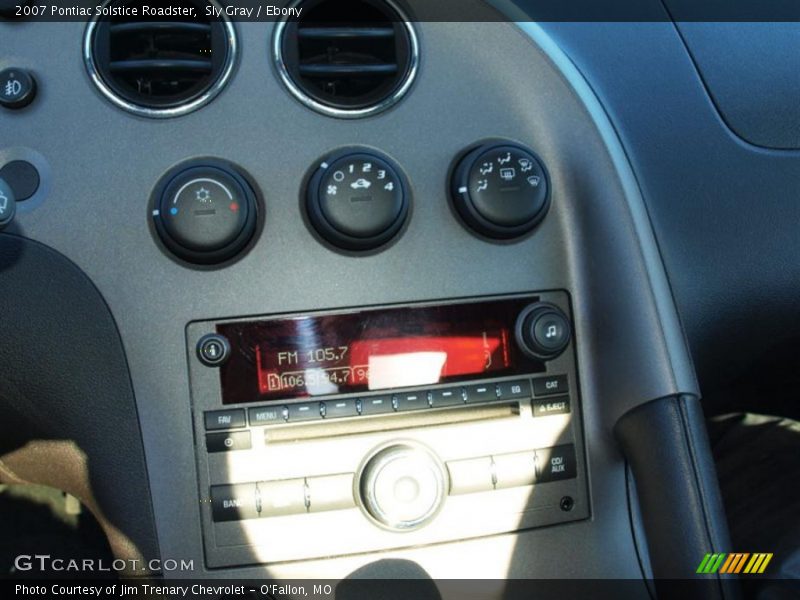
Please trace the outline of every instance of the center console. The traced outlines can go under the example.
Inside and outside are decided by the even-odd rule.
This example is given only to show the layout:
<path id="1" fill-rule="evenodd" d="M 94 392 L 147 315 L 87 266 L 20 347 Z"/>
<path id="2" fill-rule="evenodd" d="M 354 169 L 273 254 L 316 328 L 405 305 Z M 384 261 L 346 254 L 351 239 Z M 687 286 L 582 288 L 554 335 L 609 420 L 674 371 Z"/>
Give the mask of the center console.
<path id="1" fill-rule="evenodd" d="M 589 510 L 579 398 L 568 293 L 560 291 L 443 302 L 191 323 L 187 329 L 200 499 L 206 557 L 210 568 L 258 562 L 268 563 L 423 545 L 543 526 L 588 518 Z"/>

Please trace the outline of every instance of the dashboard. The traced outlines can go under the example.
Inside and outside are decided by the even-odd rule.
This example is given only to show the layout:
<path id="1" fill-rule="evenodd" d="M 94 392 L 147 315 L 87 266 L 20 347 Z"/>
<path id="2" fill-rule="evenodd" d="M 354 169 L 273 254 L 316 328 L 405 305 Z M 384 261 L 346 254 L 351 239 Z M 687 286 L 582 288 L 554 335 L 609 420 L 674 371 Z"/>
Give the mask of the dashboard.
<path id="1" fill-rule="evenodd" d="M 645 596 L 652 576 L 682 578 L 695 568 L 692 552 L 724 544 L 725 530 L 702 424 L 701 393 L 730 386 L 744 359 L 730 347 L 768 354 L 775 345 L 757 330 L 778 331 L 797 280 L 794 192 L 799 188 L 796 150 L 759 148 L 727 129 L 728 119 L 756 142 L 792 145 L 774 129 L 745 124 L 746 108 L 713 83 L 713 47 L 693 47 L 699 28 L 665 19 L 644 23 L 532 22 L 523 3 L 446 2 L 439 8 L 469 15 L 463 22 L 417 18 L 429 9 L 420 2 L 302 0 L 266 22 L 246 13 L 229 16 L 214 0 L 174 3 L 197 15 L 163 23 L 112 11 L 115 1 L 88 17 L 1 21 L 0 194 L 2 213 L 0 282 L 5 292 L 0 360 L 13 366 L 0 377 L 4 465 L 31 480 L 60 486 L 91 506 L 118 557 L 192 559 L 196 578 L 346 578 L 354 575 L 451 579 L 609 578 L 634 581 Z M 724 598 L 727 585 L 714 577 L 704 592 Z M 763 271 L 767 260 L 786 268 L 777 279 Z M 48 467 L 36 466 L 31 451 L 48 456 Z M 711 167 L 695 167 L 701 153 Z"/>

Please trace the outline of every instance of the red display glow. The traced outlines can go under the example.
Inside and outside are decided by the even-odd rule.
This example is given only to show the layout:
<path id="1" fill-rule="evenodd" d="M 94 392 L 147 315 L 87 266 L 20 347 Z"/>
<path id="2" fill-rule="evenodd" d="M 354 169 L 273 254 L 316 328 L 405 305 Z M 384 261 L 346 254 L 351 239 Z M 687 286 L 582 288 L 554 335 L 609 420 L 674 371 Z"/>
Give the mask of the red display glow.
<path id="1" fill-rule="evenodd" d="M 358 340 L 348 347 L 324 348 L 302 352 L 265 352 L 257 345 L 256 356 L 259 390 L 262 396 L 304 388 L 312 395 L 317 391 L 323 394 L 341 386 L 377 389 L 433 384 L 452 377 L 479 374 L 507 368 L 509 364 L 508 336 L 504 328 L 498 335 L 468 336 L 437 336 Z"/>
<path id="2" fill-rule="evenodd" d="M 541 372 L 545 365 L 522 354 L 514 342 L 513 330 L 519 313 L 532 300 L 519 298 L 413 307 L 382 308 L 323 315 L 311 315 L 219 324 L 216 330 L 230 341 L 232 350 L 230 358 L 220 369 L 224 404 L 291 399 L 420 386 L 501 376 Z"/>

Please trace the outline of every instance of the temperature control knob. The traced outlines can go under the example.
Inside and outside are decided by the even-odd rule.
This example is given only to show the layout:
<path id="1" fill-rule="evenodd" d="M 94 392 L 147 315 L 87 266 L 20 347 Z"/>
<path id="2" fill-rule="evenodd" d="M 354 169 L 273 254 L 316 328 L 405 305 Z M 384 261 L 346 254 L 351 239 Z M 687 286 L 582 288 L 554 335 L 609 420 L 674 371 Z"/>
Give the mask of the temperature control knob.
<path id="1" fill-rule="evenodd" d="M 456 210 L 467 225 L 480 234 L 497 239 L 508 239 L 520 236 L 531 230 L 545 217 L 549 204 L 549 189 L 546 171 L 532 151 L 514 144 L 501 142 L 490 144 L 485 144 L 467 153 L 458 164 L 454 172 L 451 184 L 451 195 Z"/>
<path id="2" fill-rule="evenodd" d="M 167 249 L 177 256 L 189 262 L 200 264 L 216 264 L 232 258 L 250 241 L 256 228 L 257 206 L 253 190 L 241 174 L 232 166 L 220 161 L 206 160 L 183 165 L 171 171 L 161 180 L 154 195 L 153 221 L 156 230 Z"/>
<path id="3" fill-rule="evenodd" d="M 441 507 L 447 492 L 447 481 L 443 464 L 428 450 L 415 444 L 403 443 L 389 446 L 374 454 L 364 467 L 360 479 L 360 490 L 362 503 L 369 516 L 382 526 L 399 531 L 408 531 L 422 526 L 432 519 Z"/>
<path id="4" fill-rule="evenodd" d="M 309 181 L 307 192 L 307 208 L 309 220 L 322 237 L 335 246 L 349 250 L 368 250 L 376 248 L 390 241 L 401 229 L 407 216 L 409 203 L 405 183 L 399 170 L 388 157 L 377 154 L 373 151 L 354 151 L 330 157 L 322 162 Z"/>
<path id="5" fill-rule="evenodd" d="M 548 303 L 541 302 L 529 306 L 521 312 L 517 320 L 516 329 L 516 336 L 519 347 L 529 356 L 547 360 L 555 358 L 565 351 L 571 337 L 571 330 L 570 321 L 560 308 Z"/>

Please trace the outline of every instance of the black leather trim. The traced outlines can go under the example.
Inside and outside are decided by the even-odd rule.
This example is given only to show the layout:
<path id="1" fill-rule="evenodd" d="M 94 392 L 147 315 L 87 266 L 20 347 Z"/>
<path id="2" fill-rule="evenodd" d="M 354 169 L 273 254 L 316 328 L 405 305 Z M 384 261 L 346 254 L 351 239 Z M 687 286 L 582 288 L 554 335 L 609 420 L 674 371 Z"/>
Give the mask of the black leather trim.
<path id="1" fill-rule="evenodd" d="M 705 553 L 732 551 L 722 502 L 699 399 L 691 395 L 659 399 L 640 406 L 625 414 L 615 425 L 614 432 L 633 474 L 657 593 L 666 595 L 667 589 L 660 589 L 659 580 L 688 580 L 697 582 L 681 598 L 739 598 L 737 581 L 725 576 L 696 574 L 696 570 Z"/>

